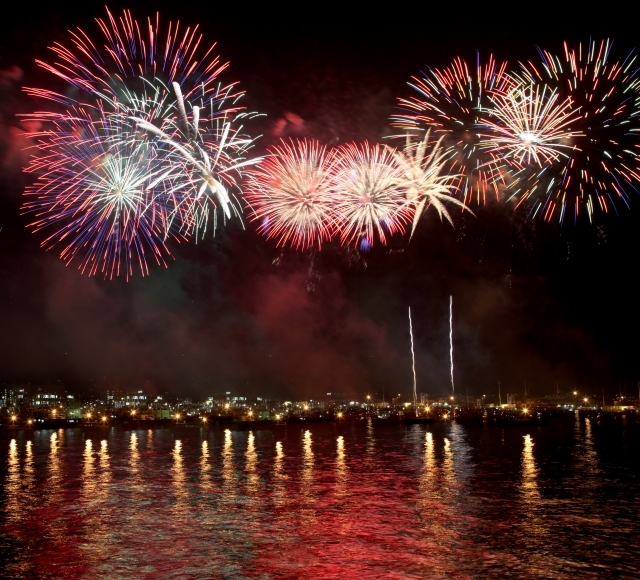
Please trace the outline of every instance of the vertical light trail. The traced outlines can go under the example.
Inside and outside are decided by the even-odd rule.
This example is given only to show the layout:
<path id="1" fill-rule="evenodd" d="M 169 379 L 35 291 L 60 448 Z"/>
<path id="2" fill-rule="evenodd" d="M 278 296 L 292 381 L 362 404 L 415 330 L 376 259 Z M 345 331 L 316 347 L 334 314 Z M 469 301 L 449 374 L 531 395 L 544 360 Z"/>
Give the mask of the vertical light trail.
<path id="1" fill-rule="evenodd" d="M 452 397 L 454 394 L 455 389 L 454 382 L 454 373 L 453 352 L 453 328 L 452 324 L 453 320 L 452 319 L 452 296 L 450 296 L 450 369 L 451 375 Z"/>
<path id="2" fill-rule="evenodd" d="M 418 411 L 417 410 L 417 383 L 415 362 L 414 343 L 412 328 L 411 310 L 409 306 L 409 326 L 411 341 L 412 366 L 413 370 L 413 400 L 414 410 Z"/>

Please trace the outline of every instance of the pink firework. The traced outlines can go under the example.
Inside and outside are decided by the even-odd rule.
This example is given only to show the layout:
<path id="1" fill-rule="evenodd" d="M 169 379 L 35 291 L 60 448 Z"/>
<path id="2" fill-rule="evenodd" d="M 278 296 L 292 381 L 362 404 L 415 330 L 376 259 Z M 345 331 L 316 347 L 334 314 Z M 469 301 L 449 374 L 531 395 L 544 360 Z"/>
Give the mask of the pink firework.
<path id="1" fill-rule="evenodd" d="M 329 152 L 315 140 L 296 140 L 289 143 L 282 141 L 280 145 L 273 147 L 261 165 L 250 171 L 246 197 L 247 203 L 253 211 L 253 217 L 261 222 L 258 230 L 269 238 L 275 238 L 279 246 L 287 245 L 300 249 L 316 246 L 320 247 L 322 242 L 331 238 L 334 222 L 336 196 L 333 176 L 336 162 L 335 152 Z"/>
<path id="2" fill-rule="evenodd" d="M 378 145 L 371 145 L 365 143 L 361 145 L 351 144 L 339 148 L 335 174 L 335 189 L 338 197 L 335 206 L 335 225 L 342 244 L 358 244 L 361 250 L 369 250 L 377 238 L 384 245 L 393 234 L 405 234 L 407 224 L 412 222 L 415 209 L 414 204 L 407 200 L 405 179 L 403 169 L 399 164 L 392 149 Z"/>

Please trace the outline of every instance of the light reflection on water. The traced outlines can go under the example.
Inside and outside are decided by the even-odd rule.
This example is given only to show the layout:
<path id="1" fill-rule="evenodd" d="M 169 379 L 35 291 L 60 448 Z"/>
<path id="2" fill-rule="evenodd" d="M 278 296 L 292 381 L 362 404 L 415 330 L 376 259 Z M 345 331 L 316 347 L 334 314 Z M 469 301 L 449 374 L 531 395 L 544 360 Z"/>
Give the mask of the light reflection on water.
<path id="1" fill-rule="evenodd" d="M 524 435 L 524 444 L 522 454 L 522 482 L 521 489 L 524 503 L 530 508 L 535 508 L 540 499 L 537 480 L 537 470 L 533 453 L 533 448 L 534 444 L 530 435 Z"/>
<path id="2" fill-rule="evenodd" d="M 6 498 L 6 508 L 7 518 L 10 522 L 19 523 L 21 511 L 20 498 L 20 491 L 21 483 L 17 443 L 15 439 L 11 439 L 9 446 L 8 467 L 4 491 Z"/>
<path id="3" fill-rule="evenodd" d="M 640 566 L 640 557 L 634 549 L 640 511 L 636 502 L 639 489 L 638 431 L 635 426 L 608 429 L 590 421 L 537 428 L 492 429 L 449 424 L 408 427 L 366 424 L 312 424 L 307 428 L 288 426 L 246 432 L 185 427 L 131 431 L 115 430 L 21 431 L 1 439 L 2 531 L 0 550 L 9 577 L 40 577 L 44 569 L 52 577 L 301 578 L 405 578 L 446 577 L 521 578 L 632 577 Z"/>

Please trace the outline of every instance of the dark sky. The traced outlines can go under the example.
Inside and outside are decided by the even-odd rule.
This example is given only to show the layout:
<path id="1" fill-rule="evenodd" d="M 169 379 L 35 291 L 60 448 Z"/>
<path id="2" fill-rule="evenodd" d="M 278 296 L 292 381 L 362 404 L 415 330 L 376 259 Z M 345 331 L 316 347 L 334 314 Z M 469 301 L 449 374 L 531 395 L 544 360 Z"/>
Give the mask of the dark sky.
<path id="1" fill-rule="evenodd" d="M 171 247 L 176 259 L 168 269 L 154 267 L 149 277 L 110 281 L 80 275 L 74 267 L 65 267 L 54 252 L 40 250 L 38 236 L 25 231 L 26 218 L 19 215 L 24 144 L 16 114 L 36 108 L 20 92 L 20 85 L 46 86 L 50 79 L 33 65 L 34 58 L 48 59 L 47 45 L 67 38 L 66 30 L 79 25 L 95 32 L 91 18 L 105 14 L 102 4 L 57 2 L 38 8 L 18 2 L 0 24 L 0 155 L 0 383 L 60 381 L 73 389 L 144 386 L 202 397 L 219 391 L 304 397 L 324 392 L 411 392 L 407 306 L 413 309 L 419 390 L 433 395 L 448 391 L 448 301 L 453 296 L 457 391 L 474 395 L 496 393 L 499 379 L 505 392 L 521 392 L 524 379 L 536 395 L 560 388 L 614 393 L 622 384 L 632 393 L 639 377 L 638 251 L 640 247 L 640 199 L 634 199 L 631 211 L 577 226 L 527 222 L 504 207 L 490 206 L 476 210 L 476 217 L 455 217 L 455 229 L 429 214 L 409 245 L 404 238 L 364 255 L 330 245 L 317 252 L 280 251 L 260 238 L 249 221 L 245 232 L 236 224 L 201 242 Z M 140 19 L 159 8 L 162 18 L 200 24 L 208 41 L 218 41 L 219 53 L 232 64 L 226 80 L 239 80 L 248 93 L 245 104 L 268 115 L 250 129 L 264 134 L 259 149 L 274 141 L 273 126 L 289 112 L 304 119 L 303 133 L 325 140 L 378 140 L 388 132 L 387 120 L 397 96 L 409 94 L 405 82 L 425 65 L 446 66 L 457 54 L 473 60 L 476 49 L 512 62 L 536 58 L 535 45 L 559 51 L 563 40 L 615 37 L 615 55 L 623 56 L 636 45 L 638 15 L 609 2 L 594 13 L 526 3 L 504 10 L 494 4 L 396 4 L 378 12 L 314 3 L 297 9 L 278 5 L 159 3 L 137 2 L 133 14 Z M 127 5 L 112 2 L 114 12 Z"/>

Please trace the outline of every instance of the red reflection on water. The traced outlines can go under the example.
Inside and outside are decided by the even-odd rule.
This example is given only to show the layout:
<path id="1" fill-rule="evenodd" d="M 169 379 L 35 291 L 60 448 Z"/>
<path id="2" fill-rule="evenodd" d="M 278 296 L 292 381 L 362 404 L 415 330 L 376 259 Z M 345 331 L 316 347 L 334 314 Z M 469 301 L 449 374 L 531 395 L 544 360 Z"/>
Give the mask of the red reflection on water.
<path id="1" fill-rule="evenodd" d="M 11 577 L 125 578 L 315 578 L 536 577 L 575 578 L 577 567 L 602 570 L 591 554 L 594 537 L 602 541 L 623 535 L 622 521 L 632 530 L 638 510 L 620 499 L 633 496 L 638 485 L 631 476 L 613 498 L 589 490 L 601 489 L 604 466 L 599 460 L 593 426 L 527 433 L 485 429 L 469 430 L 455 424 L 404 427 L 369 425 L 312 425 L 304 429 L 288 426 L 249 432 L 182 427 L 141 431 L 100 430 L 38 431 L 3 442 L 3 522 L 5 574 Z M 566 496 L 565 479 L 570 476 L 576 497 L 559 503 L 545 495 L 555 481 Z M 537 455 L 546 444 L 563 469 L 551 477 Z M 573 519 L 598 505 L 600 515 L 580 524 L 587 527 L 583 545 Z M 627 554 L 616 563 L 623 575 L 639 563 L 637 556 Z M 617 464 L 617 478 L 625 471 Z M 560 452 L 568 449 L 567 462 Z"/>

